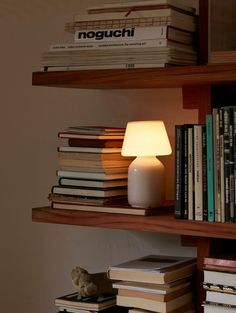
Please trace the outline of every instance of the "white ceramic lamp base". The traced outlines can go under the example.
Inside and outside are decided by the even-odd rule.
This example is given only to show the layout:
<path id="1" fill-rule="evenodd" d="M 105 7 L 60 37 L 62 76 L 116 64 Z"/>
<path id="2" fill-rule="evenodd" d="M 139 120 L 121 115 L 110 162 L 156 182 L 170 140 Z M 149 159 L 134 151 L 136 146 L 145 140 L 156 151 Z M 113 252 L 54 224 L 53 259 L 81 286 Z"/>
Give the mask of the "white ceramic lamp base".
<path id="1" fill-rule="evenodd" d="M 138 157 L 130 164 L 128 172 L 128 200 L 129 204 L 133 207 L 153 207 L 157 206 L 161 204 L 165 201 L 165 172 L 164 165 L 154 156 L 142 156 Z"/>

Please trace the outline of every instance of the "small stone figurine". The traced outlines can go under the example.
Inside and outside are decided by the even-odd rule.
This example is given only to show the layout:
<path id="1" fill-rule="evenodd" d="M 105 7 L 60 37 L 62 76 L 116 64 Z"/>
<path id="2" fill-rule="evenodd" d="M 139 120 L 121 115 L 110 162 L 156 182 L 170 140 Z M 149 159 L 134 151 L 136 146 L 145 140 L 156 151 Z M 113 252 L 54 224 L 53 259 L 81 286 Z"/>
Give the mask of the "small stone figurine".
<path id="1" fill-rule="evenodd" d="M 111 280 L 107 278 L 107 274 L 105 272 L 101 273 L 96 273 L 92 274 L 88 273 L 88 271 L 78 266 L 71 271 L 71 273 L 72 283 L 77 290 L 80 297 L 95 296 L 99 296 L 105 294 L 113 294 L 114 292 L 112 288 L 112 282 Z"/>

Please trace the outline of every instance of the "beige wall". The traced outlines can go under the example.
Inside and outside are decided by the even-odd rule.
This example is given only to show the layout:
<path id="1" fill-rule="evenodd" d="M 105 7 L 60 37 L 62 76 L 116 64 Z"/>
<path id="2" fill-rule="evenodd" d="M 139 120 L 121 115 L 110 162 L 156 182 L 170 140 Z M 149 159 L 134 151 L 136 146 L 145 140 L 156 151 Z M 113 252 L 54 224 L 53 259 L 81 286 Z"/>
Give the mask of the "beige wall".
<path id="1" fill-rule="evenodd" d="M 56 296 L 73 291 L 69 276 L 72 267 L 80 265 L 93 272 L 106 270 L 107 266 L 130 258 L 152 253 L 194 255 L 194 249 L 181 248 L 178 236 L 76 227 L 69 226 L 31 223 L 31 208 L 48 204 L 47 197 L 52 185 L 56 183 L 55 173 L 57 166 L 56 149 L 58 145 L 57 132 L 69 125 L 84 124 L 99 124 L 119 126 L 125 126 L 128 120 L 143 119 L 164 119 L 166 123 L 173 148 L 174 142 L 174 124 L 196 121 L 196 112 L 182 111 L 181 106 L 182 98 L 180 89 L 141 90 L 119 90 L 113 91 L 62 89 L 31 86 L 31 72 L 39 69 L 40 54 L 51 44 L 70 40 L 72 38 L 63 32 L 64 23 L 83 7 L 96 4 L 96 1 L 54 0 L 47 1 L 33 0 L 24 1 L 10 0 L 1 0 L 0 9 L 0 25 L 1 43 L 0 54 L 1 66 L 0 91 L 1 113 L 0 117 L 1 139 L 0 167 L 1 213 L 1 228 L 0 245 L 1 249 L 0 266 L 0 311 L 6 313 L 14 312 L 21 313 L 29 313 L 56 312 L 52 302 Z M 168 185 L 173 186 L 173 155 L 163 160 L 168 166 Z M 174 196 L 172 186 L 168 193 L 168 197 Z"/>

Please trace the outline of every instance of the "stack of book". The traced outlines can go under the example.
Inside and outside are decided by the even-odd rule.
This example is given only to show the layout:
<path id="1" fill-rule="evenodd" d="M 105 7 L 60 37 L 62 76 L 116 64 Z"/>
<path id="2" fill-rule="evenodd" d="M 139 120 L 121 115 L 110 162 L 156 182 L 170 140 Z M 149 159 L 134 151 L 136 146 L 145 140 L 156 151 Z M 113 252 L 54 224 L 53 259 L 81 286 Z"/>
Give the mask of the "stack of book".
<path id="1" fill-rule="evenodd" d="M 183 5 L 179 0 L 152 0 L 123 3 L 108 4 L 86 9 L 88 14 L 78 14 L 74 16 L 73 22 L 66 23 L 65 30 L 73 34 L 75 38 L 70 42 L 65 44 L 61 43 L 51 45 L 49 51 L 43 53 L 41 62 L 42 66 L 45 70 L 102 69 L 117 68 L 139 68 L 162 67 L 174 65 L 189 65 L 196 64 L 197 60 L 197 18 L 194 8 Z"/>
<path id="2" fill-rule="evenodd" d="M 68 145 L 59 147 L 58 150 L 58 161 L 60 169 L 57 171 L 58 181 L 58 185 L 53 186 L 49 198 L 52 202 L 52 208 L 71 209 L 80 204 L 103 204 L 115 199 L 126 199 L 127 193 L 127 181 L 128 167 L 133 158 L 126 158 L 121 156 L 121 148 L 125 132 L 125 128 L 84 126 L 70 127 L 63 131 L 59 132 L 59 138 L 68 140 Z"/>
<path id="3" fill-rule="evenodd" d="M 206 300 L 203 305 L 204 307 L 204 313 L 213 313 L 236 312 L 236 256 L 226 255 L 227 256 L 208 257 L 204 259 L 204 263 L 205 267 L 204 272 L 204 278 L 203 287 L 206 291 Z"/>
<path id="4" fill-rule="evenodd" d="M 226 106 L 221 108 L 214 108 L 211 114 L 206 115 L 206 125 L 176 125 L 176 149 L 175 166 L 176 172 L 175 187 L 176 191 L 175 200 L 175 214 L 177 218 L 181 218 L 222 222 L 236 223 L 236 200 L 235 202 L 236 186 L 235 182 L 236 176 L 236 156 L 235 152 L 236 142 L 236 106 Z"/>
<path id="5" fill-rule="evenodd" d="M 191 283 L 191 278 L 193 277 L 195 269 L 195 258 L 166 256 L 151 255 L 127 262 L 114 266 L 110 266 L 108 270 L 108 276 L 110 279 L 117 280 L 113 283 L 113 287 L 117 289 L 117 305 L 128 307 L 130 308 L 129 313 L 134 313 L 151 311 L 163 313 L 172 312 L 193 312 L 193 289 Z"/>
<path id="6" fill-rule="evenodd" d="M 55 299 L 55 305 L 59 311 L 59 312 L 70 313 L 93 313 L 97 312 L 106 313 L 111 313 L 115 312 L 120 313 L 125 313 L 128 311 L 126 310 L 120 310 L 116 305 L 116 300 L 114 295 L 103 295 L 96 297 L 80 297 L 77 292 L 76 292 L 69 294 L 59 297 Z"/>

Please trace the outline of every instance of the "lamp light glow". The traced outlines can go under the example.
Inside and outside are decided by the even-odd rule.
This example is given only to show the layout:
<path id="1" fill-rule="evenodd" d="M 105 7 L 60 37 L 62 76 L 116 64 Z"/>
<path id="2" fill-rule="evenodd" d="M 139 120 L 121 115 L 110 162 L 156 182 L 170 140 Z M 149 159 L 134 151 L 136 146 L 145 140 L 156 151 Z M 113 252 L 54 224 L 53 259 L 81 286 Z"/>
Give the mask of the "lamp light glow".
<path id="1" fill-rule="evenodd" d="M 128 172 L 128 201 L 131 206 L 136 207 L 154 207 L 159 205 L 165 201 L 165 173 L 163 164 L 155 156 L 169 155 L 172 152 L 167 133 L 163 121 L 154 120 L 152 121 L 138 121 L 128 122 L 126 129 L 124 140 L 121 152 L 123 156 L 136 156 L 137 158 L 130 164 Z"/>

